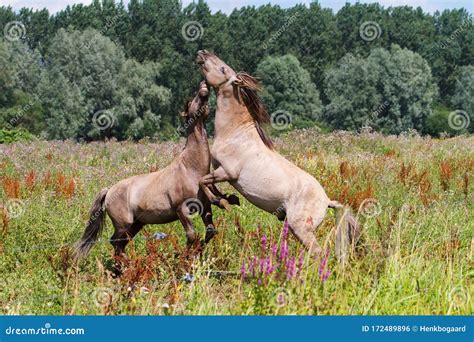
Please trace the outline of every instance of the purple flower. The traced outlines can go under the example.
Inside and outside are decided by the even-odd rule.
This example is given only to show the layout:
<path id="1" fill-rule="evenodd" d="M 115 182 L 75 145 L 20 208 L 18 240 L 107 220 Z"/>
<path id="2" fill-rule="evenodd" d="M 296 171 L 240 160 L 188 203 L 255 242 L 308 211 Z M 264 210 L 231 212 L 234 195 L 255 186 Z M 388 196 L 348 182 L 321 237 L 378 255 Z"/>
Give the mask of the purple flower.
<path id="1" fill-rule="evenodd" d="M 263 250 L 265 250 L 266 249 L 267 239 L 266 235 L 263 235 L 261 239 L 262 249 Z"/>
<path id="2" fill-rule="evenodd" d="M 289 251 L 288 250 L 288 244 L 286 240 L 283 240 L 280 247 L 280 252 L 279 259 L 282 260 L 286 260 L 286 259 L 288 256 Z"/>
<path id="3" fill-rule="evenodd" d="M 327 262 L 329 257 L 330 251 L 328 247 L 324 256 L 320 263 L 318 273 L 322 282 L 325 282 L 329 276 L 331 272 L 328 268 L 326 271 Z"/>
<path id="4" fill-rule="evenodd" d="M 296 273 L 295 257 L 291 257 L 287 262 L 286 264 L 287 278 L 288 279 L 289 279 L 293 278 Z"/>
<path id="5" fill-rule="evenodd" d="M 283 227 L 282 234 L 283 239 L 286 239 L 288 235 L 289 225 L 287 220 L 286 219 Z"/>
<path id="6" fill-rule="evenodd" d="M 260 273 L 263 273 L 265 269 L 266 263 L 266 258 L 261 258 L 260 261 Z"/>
<path id="7" fill-rule="evenodd" d="M 268 275 L 272 273 L 273 273 L 274 269 L 274 265 L 273 267 L 270 257 L 267 257 L 267 261 L 266 265 L 267 265 L 265 272 L 266 275 Z"/>
<path id="8" fill-rule="evenodd" d="M 246 261 L 242 262 L 241 269 L 240 267 L 241 276 L 244 277 L 246 276 L 246 271 L 245 262 Z"/>
<path id="9" fill-rule="evenodd" d="M 332 271 L 328 270 L 324 273 L 323 274 L 321 278 L 321 281 L 324 283 L 328 278 L 330 276 L 331 272 Z"/>
<path id="10" fill-rule="evenodd" d="M 257 257 L 255 256 L 253 256 L 250 262 L 249 270 L 251 273 L 253 278 L 254 276 L 255 278 L 255 267 L 257 264 Z"/>
<path id="11" fill-rule="evenodd" d="M 277 254 L 278 246 L 277 244 L 273 244 L 271 248 L 271 252 L 273 257 L 275 258 Z"/>

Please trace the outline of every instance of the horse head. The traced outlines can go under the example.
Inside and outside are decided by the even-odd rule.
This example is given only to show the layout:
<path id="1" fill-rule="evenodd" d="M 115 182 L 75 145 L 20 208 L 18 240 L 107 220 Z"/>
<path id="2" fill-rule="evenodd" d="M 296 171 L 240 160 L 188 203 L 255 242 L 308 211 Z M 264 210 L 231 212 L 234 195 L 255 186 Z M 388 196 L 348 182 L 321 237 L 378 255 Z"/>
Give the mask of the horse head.
<path id="1" fill-rule="evenodd" d="M 198 92 L 195 97 L 191 100 L 187 101 L 185 105 L 184 110 L 181 115 L 184 119 L 186 123 L 191 124 L 196 121 L 200 120 L 203 122 L 207 119 L 209 112 L 208 97 L 209 99 L 209 91 L 207 86 L 206 81 L 201 81 Z"/>
<path id="2" fill-rule="evenodd" d="M 203 74 L 208 84 L 216 89 L 218 96 L 229 97 L 233 97 L 239 104 L 243 102 L 255 124 L 257 130 L 264 144 L 272 150 L 273 144 L 261 126 L 270 122 L 270 117 L 267 112 L 265 107 L 258 94 L 261 89 L 260 82 L 254 77 L 244 72 L 236 72 L 218 57 L 214 54 L 206 50 L 201 50 L 197 52 L 196 63 L 200 65 Z M 232 112 L 238 112 L 237 110 Z"/>

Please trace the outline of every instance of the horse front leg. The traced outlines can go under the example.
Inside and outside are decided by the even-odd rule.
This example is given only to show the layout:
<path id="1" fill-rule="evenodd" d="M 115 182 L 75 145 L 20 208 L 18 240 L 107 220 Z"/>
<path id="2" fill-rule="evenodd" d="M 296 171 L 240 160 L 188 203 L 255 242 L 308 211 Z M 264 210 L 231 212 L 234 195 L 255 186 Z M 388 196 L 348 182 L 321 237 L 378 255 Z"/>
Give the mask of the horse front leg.
<path id="1" fill-rule="evenodd" d="M 211 184 L 210 187 L 211 192 L 217 196 L 217 197 L 222 198 L 226 200 L 232 205 L 236 205 L 240 206 L 240 201 L 238 197 L 236 195 L 232 194 L 229 195 L 221 193 L 219 189 L 214 185 L 216 184 Z"/>
<path id="2" fill-rule="evenodd" d="M 229 201 L 223 196 L 221 197 L 216 195 L 211 189 L 217 190 L 220 195 L 220 193 L 214 185 L 216 183 L 228 181 L 232 181 L 235 179 L 228 175 L 226 171 L 220 166 L 209 174 L 201 178 L 199 182 L 200 187 L 208 198 L 212 204 L 216 205 L 229 211 L 231 211 L 231 207 Z M 235 197 L 237 196 L 231 195 Z"/>
<path id="3" fill-rule="evenodd" d="M 217 234 L 217 230 L 214 225 L 213 220 L 211 203 L 209 199 L 203 194 L 202 199 L 203 207 L 203 211 L 201 215 L 201 218 L 206 228 L 205 238 L 204 239 L 203 243 L 206 244 Z"/>

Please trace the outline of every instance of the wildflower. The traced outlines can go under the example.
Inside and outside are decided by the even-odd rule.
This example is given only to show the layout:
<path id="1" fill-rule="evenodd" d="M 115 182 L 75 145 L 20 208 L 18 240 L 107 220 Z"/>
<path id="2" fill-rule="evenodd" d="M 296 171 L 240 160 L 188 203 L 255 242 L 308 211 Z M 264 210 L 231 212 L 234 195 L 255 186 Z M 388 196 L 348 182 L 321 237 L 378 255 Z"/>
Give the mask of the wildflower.
<path id="1" fill-rule="evenodd" d="M 286 219 L 283 227 L 282 234 L 283 239 L 286 239 L 288 235 L 289 225 L 287 220 Z"/>
<path id="2" fill-rule="evenodd" d="M 328 270 L 322 275 L 321 280 L 323 283 L 327 280 L 331 273 L 331 272 L 332 271 Z"/>
<path id="3" fill-rule="evenodd" d="M 283 293 L 279 293 L 277 296 L 277 302 L 278 306 L 282 306 L 285 305 L 285 294 Z"/>
<path id="4" fill-rule="evenodd" d="M 331 273 L 331 272 L 328 268 L 326 271 L 327 262 L 329 257 L 330 251 L 328 247 L 324 256 L 320 263 L 318 273 L 322 282 L 325 282 L 328 278 Z"/>
<path id="5" fill-rule="evenodd" d="M 243 261 L 240 269 L 241 276 L 244 277 L 246 276 L 246 272 L 245 261 Z"/>
<path id="6" fill-rule="evenodd" d="M 188 283 L 190 283 L 194 281 L 194 279 L 193 275 L 189 274 L 191 273 L 186 273 L 184 277 L 183 278 L 184 281 Z"/>
<path id="7" fill-rule="evenodd" d="M 275 268 L 272 264 L 272 259 L 271 261 L 270 257 L 267 257 L 267 261 L 266 265 L 267 265 L 265 272 L 266 275 L 270 275 L 272 272 L 273 274 L 273 272 Z"/>
<path id="8" fill-rule="evenodd" d="M 255 256 L 253 256 L 250 262 L 249 269 L 249 271 L 252 275 L 253 278 L 255 275 L 255 267 L 257 263 L 257 257 Z"/>
<path id="9" fill-rule="evenodd" d="M 267 239 L 266 235 L 263 235 L 261 239 L 262 246 L 262 250 L 265 250 L 266 249 Z"/>
<path id="10" fill-rule="evenodd" d="M 152 235 L 152 237 L 153 239 L 158 240 L 162 240 L 166 238 L 167 236 L 167 234 L 162 232 L 157 232 Z"/>
<path id="11" fill-rule="evenodd" d="M 286 264 L 287 278 L 288 279 L 289 279 L 293 278 L 296 273 L 295 257 L 291 257 L 287 262 Z"/>
<path id="12" fill-rule="evenodd" d="M 260 273 L 263 273 L 264 271 L 265 265 L 266 263 L 266 259 L 264 258 L 260 258 L 259 262 L 260 268 Z"/>
<path id="13" fill-rule="evenodd" d="M 282 260 L 286 260 L 286 259 L 288 256 L 289 252 L 288 248 L 288 244 L 286 240 L 283 240 L 280 247 L 280 252 L 279 259 Z"/>
<path id="14" fill-rule="evenodd" d="M 277 244 L 273 244 L 271 248 L 271 252 L 274 259 L 275 258 L 277 254 L 278 246 Z"/>

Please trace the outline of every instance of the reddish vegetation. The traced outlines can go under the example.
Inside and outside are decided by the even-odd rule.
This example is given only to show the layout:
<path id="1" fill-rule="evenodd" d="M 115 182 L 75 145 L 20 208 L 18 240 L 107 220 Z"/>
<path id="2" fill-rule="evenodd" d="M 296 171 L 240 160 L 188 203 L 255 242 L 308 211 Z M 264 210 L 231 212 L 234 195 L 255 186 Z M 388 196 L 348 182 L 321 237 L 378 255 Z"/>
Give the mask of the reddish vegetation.
<path id="1" fill-rule="evenodd" d="M 2 179 L 2 183 L 5 193 L 8 198 L 20 198 L 20 181 L 17 179 L 12 177 L 4 176 Z"/>
<path id="2" fill-rule="evenodd" d="M 8 212 L 6 208 L 2 207 L 1 209 L 2 221 L 2 235 L 5 235 L 7 232 L 8 227 L 9 223 L 9 217 Z"/>
<path id="3" fill-rule="evenodd" d="M 66 199 L 70 199 L 74 194 L 75 190 L 75 180 L 71 177 L 68 181 L 66 178 L 60 171 L 56 176 L 55 191 L 58 196 L 62 196 Z"/>
<path id="4" fill-rule="evenodd" d="M 122 284 L 132 288 L 139 286 L 146 285 L 155 280 L 162 278 L 163 274 L 173 274 L 175 279 L 180 279 L 186 273 L 191 271 L 192 260 L 194 256 L 198 255 L 200 248 L 199 244 L 189 249 L 184 246 L 180 243 L 175 235 L 170 235 L 164 240 L 156 240 L 152 238 L 150 234 L 145 234 L 146 243 L 145 245 L 146 253 L 136 253 L 133 239 L 129 245 L 128 257 L 115 257 L 116 262 L 120 263 L 123 269 L 123 273 L 121 279 Z M 170 260 L 169 255 L 163 249 L 170 249 L 176 258 Z"/>
<path id="5" fill-rule="evenodd" d="M 413 165 L 411 164 L 406 165 L 404 164 L 406 163 L 402 162 L 400 170 L 398 174 L 398 177 L 400 181 L 403 185 L 407 185 L 407 180 L 410 174 L 413 169 Z"/>
<path id="6" fill-rule="evenodd" d="M 25 177 L 25 185 L 28 190 L 29 191 L 31 192 L 35 186 L 36 176 L 36 175 L 35 171 L 30 171 Z"/>
<path id="7" fill-rule="evenodd" d="M 469 190 L 469 175 L 467 171 L 466 171 L 463 177 L 463 186 L 462 190 L 465 197 L 465 199 L 467 199 Z"/>
<path id="8" fill-rule="evenodd" d="M 7 198 L 14 199 L 30 196 L 33 191 L 38 188 L 49 189 L 53 187 L 55 191 L 56 195 L 60 196 L 66 199 L 72 198 L 76 190 L 76 182 L 73 177 L 67 178 L 60 172 L 58 172 L 54 181 L 50 171 L 47 171 L 44 176 L 42 182 L 37 182 L 37 175 L 35 170 L 30 170 L 24 177 L 23 183 L 19 178 L 8 176 L 4 176 L 0 178 L 2 187 Z"/>
<path id="9" fill-rule="evenodd" d="M 43 179 L 43 185 L 45 188 L 49 188 L 51 185 L 52 184 L 51 175 L 50 171 L 47 171 Z"/>
<path id="10" fill-rule="evenodd" d="M 440 180 L 442 189 L 445 191 L 449 190 L 450 179 L 451 180 L 453 176 L 453 169 L 450 162 L 448 161 L 442 161 L 440 165 Z"/>

